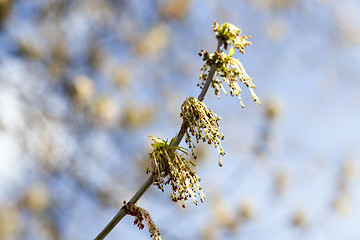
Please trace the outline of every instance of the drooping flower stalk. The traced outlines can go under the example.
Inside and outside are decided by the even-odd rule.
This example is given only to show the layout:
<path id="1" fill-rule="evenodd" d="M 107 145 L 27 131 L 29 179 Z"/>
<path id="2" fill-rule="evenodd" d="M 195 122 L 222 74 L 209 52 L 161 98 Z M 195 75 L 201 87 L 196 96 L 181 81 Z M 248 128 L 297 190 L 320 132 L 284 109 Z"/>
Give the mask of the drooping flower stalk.
<path id="1" fill-rule="evenodd" d="M 149 169 L 147 167 L 147 173 L 153 174 L 154 180 L 154 185 L 158 186 L 158 188 L 164 191 L 164 185 L 170 184 L 172 189 L 171 192 L 171 199 L 176 202 L 178 201 L 182 201 L 182 206 L 185 207 L 185 202 L 190 196 L 195 204 L 197 204 L 196 192 L 199 196 L 202 203 L 206 197 L 202 192 L 202 188 L 199 184 L 200 178 L 190 166 L 197 166 L 191 161 L 186 160 L 183 155 L 187 155 L 187 149 L 180 147 L 172 146 L 174 139 L 172 139 L 169 144 L 167 142 L 152 136 L 148 136 L 153 140 L 152 146 L 154 149 L 149 155 L 151 160 Z"/>
<path id="2" fill-rule="evenodd" d="M 160 231 L 157 227 L 155 223 L 153 221 L 149 213 L 144 209 L 129 202 L 124 201 L 123 203 L 124 205 L 123 209 L 124 208 L 128 215 L 134 216 L 135 217 L 134 224 L 138 226 L 140 230 L 144 229 L 144 226 L 143 221 L 144 221 L 149 230 L 151 236 L 153 240 L 162 240 L 160 233 Z"/>
<path id="3" fill-rule="evenodd" d="M 219 157 L 218 165 L 222 166 L 222 160 L 221 158 L 225 153 L 221 145 L 220 141 L 224 139 L 224 135 L 219 131 L 219 122 L 221 118 L 208 109 L 204 103 L 200 101 L 193 97 L 190 97 L 184 101 L 181 107 L 181 111 L 180 115 L 186 123 L 188 127 L 186 133 L 185 142 L 190 146 L 188 147 L 192 149 L 192 153 L 196 159 L 196 156 L 194 151 L 195 145 L 191 141 L 190 134 L 195 137 L 197 142 L 201 140 L 209 144 L 213 144 L 218 151 Z"/>

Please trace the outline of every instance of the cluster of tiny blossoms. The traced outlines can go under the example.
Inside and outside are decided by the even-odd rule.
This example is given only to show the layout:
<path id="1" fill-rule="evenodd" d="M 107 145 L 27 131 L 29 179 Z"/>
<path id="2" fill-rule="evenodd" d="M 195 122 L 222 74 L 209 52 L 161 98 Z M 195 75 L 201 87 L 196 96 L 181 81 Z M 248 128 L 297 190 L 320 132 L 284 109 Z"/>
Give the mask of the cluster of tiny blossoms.
<path id="1" fill-rule="evenodd" d="M 130 215 L 135 217 L 134 224 L 138 226 L 141 231 L 144 227 L 144 225 L 142 221 L 144 220 L 149 230 L 150 234 L 153 239 L 154 240 L 161 240 L 160 231 L 155 224 L 152 219 L 149 213 L 144 209 L 128 202 L 128 204 L 125 200 L 123 203 L 124 204 L 123 208 L 125 208 L 126 212 Z"/>
<path id="2" fill-rule="evenodd" d="M 147 173 L 151 172 L 154 177 L 154 185 L 158 186 L 163 191 L 163 186 L 169 184 L 172 186 L 171 199 L 175 202 L 182 201 L 182 206 L 185 207 L 185 202 L 190 196 L 196 205 L 197 204 L 196 191 L 200 197 L 201 203 L 206 197 L 202 192 L 202 188 L 199 184 L 200 178 L 190 166 L 197 166 L 191 161 L 187 161 L 183 156 L 183 154 L 188 155 L 185 148 L 172 146 L 174 139 L 168 144 L 167 142 L 149 135 L 153 141 L 152 145 L 154 149 L 149 155 L 151 160 L 150 166 L 147 170 Z M 177 151 L 183 153 L 179 154 Z"/>
<path id="3" fill-rule="evenodd" d="M 244 84 L 249 90 L 254 101 L 258 102 L 260 105 L 260 101 L 254 90 L 256 85 L 252 81 L 251 77 L 247 74 L 243 66 L 240 61 L 232 56 L 235 52 L 235 48 L 239 49 L 240 53 L 244 53 L 244 48 L 251 43 L 245 40 L 246 36 L 239 36 L 240 30 L 233 25 L 228 23 L 226 23 L 220 26 L 215 22 L 214 28 L 217 38 L 223 42 L 225 50 L 230 43 L 234 46 L 229 49 L 229 54 L 225 54 L 223 51 L 212 54 L 203 50 L 198 54 L 203 57 L 204 64 L 200 70 L 199 81 L 198 86 L 203 87 L 208 77 L 209 71 L 212 65 L 216 64 L 216 75 L 212 80 L 211 85 L 214 89 L 215 94 L 219 97 L 220 87 L 226 95 L 226 91 L 223 86 L 222 81 L 228 84 L 230 91 L 230 95 L 234 96 L 238 96 L 241 106 L 245 107 L 242 101 L 241 96 L 242 90 L 238 83 L 238 80 Z"/>
<path id="4" fill-rule="evenodd" d="M 226 22 L 222 25 L 218 25 L 217 21 L 216 20 L 213 26 L 213 29 L 216 35 L 216 38 L 222 41 L 224 45 L 224 48 L 227 49 L 228 45 L 232 45 L 240 51 L 240 52 L 244 54 L 244 50 L 247 45 L 251 45 L 251 41 L 245 40 L 250 38 L 250 36 L 240 36 L 241 30 L 234 25 Z"/>
<path id="5" fill-rule="evenodd" d="M 238 83 L 238 79 L 250 90 L 251 96 L 254 100 L 260 104 L 260 101 L 254 90 L 255 89 L 255 85 L 252 80 L 246 72 L 240 61 L 238 59 L 231 57 L 234 53 L 234 48 L 232 47 L 228 55 L 223 52 L 215 52 L 213 55 L 205 51 L 201 51 L 198 55 L 202 56 L 205 63 L 201 69 L 200 75 L 199 77 L 200 81 L 198 85 L 202 88 L 204 85 L 208 75 L 208 72 L 212 64 L 217 64 L 216 74 L 211 83 L 211 85 L 214 89 L 215 94 L 219 98 L 220 87 L 226 95 L 227 93 L 223 86 L 222 81 L 228 84 L 230 91 L 230 96 L 238 96 L 241 106 L 244 107 L 246 106 L 242 103 L 241 94 L 242 90 Z"/>
<path id="6" fill-rule="evenodd" d="M 180 115 L 183 119 L 187 127 L 188 127 L 185 133 L 186 135 L 185 141 L 189 146 L 192 150 L 195 159 L 196 157 L 194 151 L 195 145 L 191 142 L 191 138 L 189 132 L 195 137 L 197 142 L 200 140 L 209 144 L 213 144 L 217 148 L 219 155 L 219 165 L 222 166 L 222 162 L 221 158 L 225 153 L 221 145 L 220 140 L 224 140 L 224 135 L 221 134 L 219 130 L 219 122 L 222 118 L 215 114 L 209 109 L 205 106 L 206 105 L 192 96 L 184 101 L 181 107 L 181 111 Z"/>

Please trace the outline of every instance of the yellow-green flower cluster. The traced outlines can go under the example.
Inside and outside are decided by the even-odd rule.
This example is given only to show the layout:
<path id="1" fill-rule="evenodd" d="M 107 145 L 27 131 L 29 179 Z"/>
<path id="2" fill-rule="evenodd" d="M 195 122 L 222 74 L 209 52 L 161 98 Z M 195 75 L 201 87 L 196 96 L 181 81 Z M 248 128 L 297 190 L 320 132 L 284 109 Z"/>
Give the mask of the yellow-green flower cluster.
<path id="1" fill-rule="evenodd" d="M 182 206 L 185 207 L 185 202 L 190 196 L 195 204 L 197 204 L 196 191 L 200 198 L 201 202 L 206 198 L 202 191 L 202 187 L 199 185 L 200 177 L 192 170 L 190 165 L 197 166 L 191 161 L 187 161 L 183 156 L 183 154 L 187 155 L 187 151 L 185 148 L 172 146 L 175 139 L 172 139 L 169 144 L 167 142 L 152 136 L 149 136 L 153 141 L 152 145 L 154 149 L 149 155 L 151 160 L 150 166 L 147 170 L 147 173 L 152 172 L 154 179 L 154 184 L 162 190 L 164 185 L 170 184 L 172 188 L 171 195 L 171 199 L 176 202 L 178 201 L 182 201 Z M 180 155 L 177 151 L 181 152 Z"/>
<path id="2" fill-rule="evenodd" d="M 254 100 L 260 104 L 260 101 L 254 90 L 255 89 L 255 85 L 249 75 L 248 75 L 240 61 L 232 56 L 235 52 L 234 47 L 231 48 L 228 55 L 223 52 L 215 52 L 213 55 L 205 51 L 201 51 L 198 55 L 202 56 L 205 63 L 201 69 L 200 73 L 198 86 L 203 87 L 206 81 L 208 74 L 208 72 L 212 64 L 216 64 L 216 76 L 212 80 L 211 85 L 214 89 L 215 94 L 219 98 L 220 87 L 226 95 L 227 93 L 223 86 L 222 81 L 228 84 L 230 91 L 230 95 L 234 96 L 238 96 L 242 107 L 246 107 L 243 103 L 241 98 L 241 94 L 242 90 L 238 83 L 238 79 L 250 90 L 251 96 Z"/>
<path id="3" fill-rule="evenodd" d="M 123 208 L 125 208 L 126 212 L 130 215 L 135 217 L 134 224 L 138 226 L 141 231 L 144 227 L 143 221 L 143 219 L 148 228 L 151 236 L 153 240 L 161 240 L 160 231 L 155 224 L 152 219 L 149 213 L 144 209 L 128 202 L 128 204 L 125 200 L 123 203 L 124 204 Z"/>
<path id="4" fill-rule="evenodd" d="M 216 38 L 222 41 L 224 45 L 224 48 L 227 49 L 228 45 L 232 45 L 236 48 L 242 53 L 244 54 L 244 50 L 247 45 L 251 45 L 251 42 L 245 40 L 250 38 L 250 36 L 240 36 L 241 30 L 234 25 L 226 22 L 224 24 L 220 25 L 219 25 L 216 20 L 213 26 L 213 29 L 216 34 Z"/>
<path id="5" fill-rule="evenodd" d="M 219 128 L 219 122 L 222 118 L 215 114 L 209 109 L 205 106 L 206 105 L 192 96 L 184 101 L 181 107 L 181 111 L 180 115 L 183 119 L 187 127 L 188 127 L 185 133 L 186 135 L 185 141 L 189 146 L 192 150 L 195 159 L 196 157 L 194 151 L 195 145 L 191 141 L 190 132 L 196 139 L 198 143 L 200 139 L 201 140 L 209 144 L 213 144 L 217 148 L 219 155 L 219 165 L 222 166 L 222 162 L 221 158 L 225 153 L 221 145 L 220 141 L 224 139 L 224 135 L 220 133 Z"/>

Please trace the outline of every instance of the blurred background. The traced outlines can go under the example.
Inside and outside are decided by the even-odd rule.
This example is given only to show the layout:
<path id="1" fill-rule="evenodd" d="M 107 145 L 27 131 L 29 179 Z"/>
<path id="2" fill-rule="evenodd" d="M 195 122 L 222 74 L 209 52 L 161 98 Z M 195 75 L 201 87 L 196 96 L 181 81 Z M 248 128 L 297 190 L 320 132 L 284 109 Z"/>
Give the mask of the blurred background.
<path id="1" fill-rule="evenodd" d="M 246 108 L 242 109 L 237 99 L 222 94 L 219 101 L 210 88 L 204 103 L 222 118 L 221 129 L 225 136 L 223 146 L 226 152 L 222 169 L 217 166 L 217 150 L 202 143 L 197 148 L 197 171 L 207 199 L 196 206 L 189 200 L 186 209 L 171 201 L 169 187 L 163 193 L 154 186 L 149 189 L 138 204 L 148 210 L 161 232 L 163 239 L 267 239 L 282 240 L 305 239 L 359 239 L 360 195 L 359 181 L 360 133 L 360 67 L 360 2 L 356 0 L 337 1 L 333 0 L 249 0 L 245 1 L 187 0 L 132 1 L 128 0 L 0 0 L 0 239 L 52 239 L 93 239 L 118 211 L 124 200 L 129 200 L 147 178 L 145 173 L 151 148 L 148 134 L 164 139 L 175 137 L 181 124 L 180 107 L 186 97 L 199 95 L 200 91 L 196 86 L 202 61 L 198 54 L 199 50 L 214 51 L 217 43 L 211 27 L 215 20 L 232 23 L 251 36 L 252 45 L 247 47 L 245 55 L 238 55 L 248 73 L 254 80 L 262 106 L 253 103 L 245 86 L 242 95 Z M 148 230 L 139 231 L 133 224 L 133 218 L 127 215 L 106 239 L 150 239 Z"/>

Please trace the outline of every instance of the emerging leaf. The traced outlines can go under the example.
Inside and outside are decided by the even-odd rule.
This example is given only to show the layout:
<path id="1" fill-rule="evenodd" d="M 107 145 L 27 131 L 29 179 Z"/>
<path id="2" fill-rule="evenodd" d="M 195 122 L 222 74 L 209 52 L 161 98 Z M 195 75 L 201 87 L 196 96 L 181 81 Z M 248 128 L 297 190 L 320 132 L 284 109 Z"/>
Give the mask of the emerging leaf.
<path id="1" fill-rule="evenodd" d="M 235 52 L 235 51 L 234 47 L 231 47 L 229 51 L 229 52 L 228 56 L 231 57 Z"/>
<path id="2" fill-rule="evenodd" d="M 245 40 L 250 38 L 250 36 L 240 36 L 241 30 L 234 25 L 226 22 L 222 25 L 218 25 L 217 21 L 214 22 L 213 29 L 215 33 L 216 31 L 216 37 L 221 40 L 224 44 L 224 47 L 226 50 L 228 45 L 232 45 L 236 48 L 242 53 L 245 54 L 244 50 L 247 45 L 251 45 L 251 42 Z"/>

